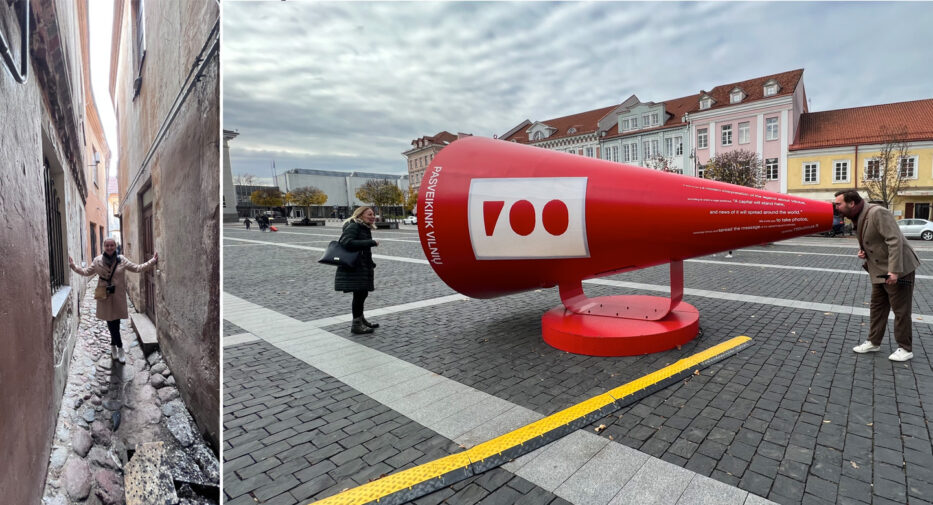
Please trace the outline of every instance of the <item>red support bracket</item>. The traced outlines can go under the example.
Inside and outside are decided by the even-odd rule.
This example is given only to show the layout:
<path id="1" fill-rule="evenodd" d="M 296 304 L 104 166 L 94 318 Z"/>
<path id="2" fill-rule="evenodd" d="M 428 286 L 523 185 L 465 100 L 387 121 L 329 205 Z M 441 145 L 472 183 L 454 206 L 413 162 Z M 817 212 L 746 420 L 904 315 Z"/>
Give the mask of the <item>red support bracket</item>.
<path id="1" fill-rule="evenodd" d="M 670 264 L 670 275 L 671 295 L 669 299 L 658 297 L 639 296 L 633 297 L 604 297 L 592 299 L 586 296 L 583 291 L 582 284 L 579 280 L 567 283 L 560 283 L 559 290 L 562 302 L 569 311 L 577 314 L 640 320 L 655 321 L 663 319 L 682 302 L 684 285 L 682 260 L 673 260 Z"/>

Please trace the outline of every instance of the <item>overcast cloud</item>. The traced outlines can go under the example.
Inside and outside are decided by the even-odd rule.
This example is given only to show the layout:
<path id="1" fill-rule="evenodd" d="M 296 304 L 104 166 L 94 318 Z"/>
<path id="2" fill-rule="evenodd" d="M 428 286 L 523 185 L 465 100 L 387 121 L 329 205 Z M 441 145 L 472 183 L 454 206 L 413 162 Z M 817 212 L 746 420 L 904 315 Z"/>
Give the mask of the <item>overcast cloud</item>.
<path id="1" fill-rule="evenodd" d="M 589 3 L 433 2 L 261 2 L 223 1 L 223 126 L 241 134 L 229 143 L 233 173 L 270 177 L 273 159 L 278 172 L 293 168 L 406 174 L 405 152 L 413 139 L 445 130 L 487 136 L 504 133 L 525 119 L 543 120 L 617 104 L 634 93 L 643 101 L 664 101 L 720 85 L 802 67 L 811 112 L 933 97 L 933 3 L 650 3 L 606 2 Z"/>

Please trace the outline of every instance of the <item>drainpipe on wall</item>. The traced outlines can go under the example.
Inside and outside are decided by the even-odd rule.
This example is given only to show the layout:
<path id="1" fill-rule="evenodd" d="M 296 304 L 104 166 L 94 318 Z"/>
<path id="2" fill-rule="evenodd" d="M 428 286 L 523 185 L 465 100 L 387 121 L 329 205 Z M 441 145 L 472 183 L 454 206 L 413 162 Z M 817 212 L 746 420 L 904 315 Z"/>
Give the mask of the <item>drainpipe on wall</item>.
<path id="1" fill-rule="evenodd" d="M 855 157 L 853 169 L 854 183 L 854 187 L 856 191 L 858 189 L 857 180 L 858 182 L 857 170 L 858 162 L 857 164 L 858 158 L 858 147 L 859 147 L 856 143 L 855 148 Z"/>

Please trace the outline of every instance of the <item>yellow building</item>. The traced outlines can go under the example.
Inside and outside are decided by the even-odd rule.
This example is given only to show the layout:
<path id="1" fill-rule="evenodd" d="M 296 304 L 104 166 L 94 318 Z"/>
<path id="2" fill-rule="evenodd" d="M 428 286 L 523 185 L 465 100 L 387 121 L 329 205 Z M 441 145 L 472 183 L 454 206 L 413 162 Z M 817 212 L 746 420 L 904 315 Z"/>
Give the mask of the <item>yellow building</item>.
<path id="1" fill-rule="evenodd" d="M 878 157 L 884 145 L 891 137 L 890 132 L 899 131 L 908 147 L 907 156 L 897 162 L 907 179 L 892 203 L 892 210 L 898 218 L 917 218 L 930 219 L 933 215 L 930 208 L 933 203 L 933 99 L 802 114 L 797 137 L 788 150 L 788 194 L 831 202 L 837 190 L 856 189 L 868 200 L 867 182 L 877 169 Z"/>

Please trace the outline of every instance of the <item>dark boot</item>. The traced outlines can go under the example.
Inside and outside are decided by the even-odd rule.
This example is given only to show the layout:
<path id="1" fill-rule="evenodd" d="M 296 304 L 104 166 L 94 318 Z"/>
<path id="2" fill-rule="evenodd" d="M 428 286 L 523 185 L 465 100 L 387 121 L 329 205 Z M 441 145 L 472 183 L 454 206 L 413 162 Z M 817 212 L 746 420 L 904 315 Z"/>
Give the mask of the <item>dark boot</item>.
<path id="1" fill-rule="evenodd" d="M 351 329 L 351 333 L 356 334 L 369 334 L 374 332 L 373 329 L 364 325 L 361 317 L 353 319 Z"/>
<path id="2" fill-rule="evenodd" d="M 365 317 L 366 316 L 362 316 L 361 319 L 363 325 L 367 326 L 367 327 L 375 329 L 375 328 L 379 328 L 381 326 L 377 323 L 372 323 L 368 321 Z"/>

